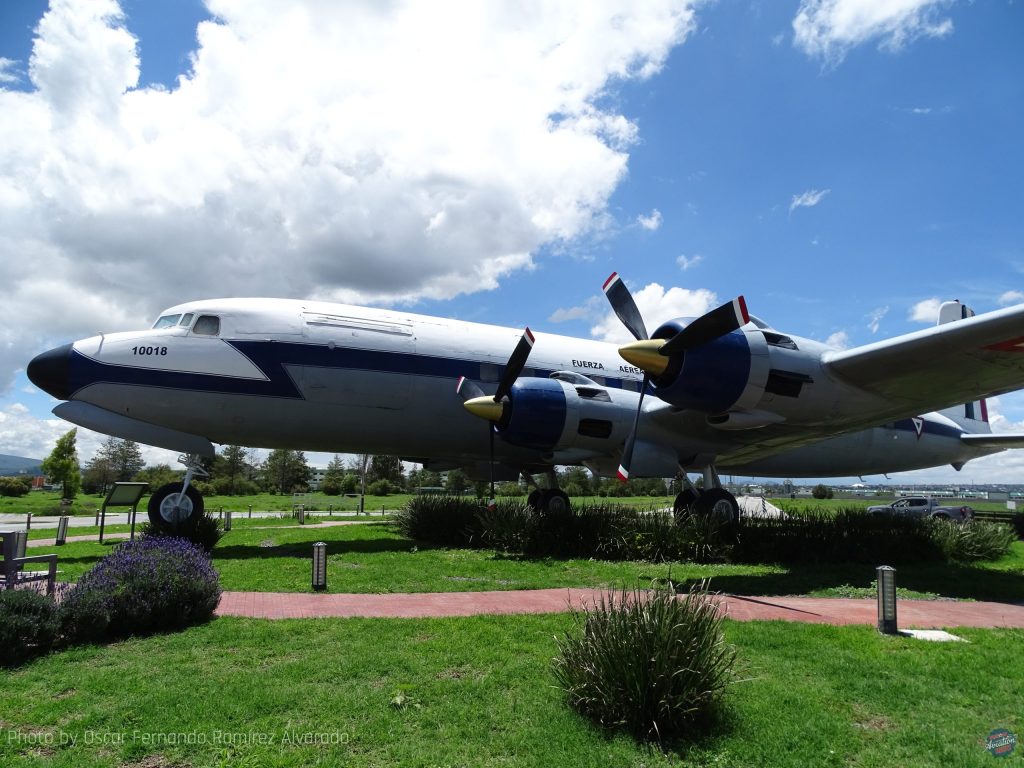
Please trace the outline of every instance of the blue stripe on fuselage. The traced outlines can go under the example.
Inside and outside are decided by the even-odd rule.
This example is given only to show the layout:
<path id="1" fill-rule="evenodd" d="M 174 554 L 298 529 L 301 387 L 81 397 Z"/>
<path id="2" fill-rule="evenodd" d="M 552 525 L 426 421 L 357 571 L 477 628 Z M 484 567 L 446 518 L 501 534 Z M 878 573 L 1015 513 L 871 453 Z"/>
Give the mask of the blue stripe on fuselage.
<path id="1" fill-rule="evenodd" d="M 284 366 L 302 366 L 423 376 L 456 380 L 461 376 L 480 381 L 482 364 L 478 361 L 423 355 L 414 353 L 359 349 L 338 346 L 331 350 L 326 345 L 273 341 L 224 340 L 247 358 L 266 376 L 267 381 L 228 376 L 182 371 L 174 371 L 110 364 L 73 352 L 70 371 L 72 393 L 94 383 L 110 383 L 216 393 L 302 399 L 302 393 Z M 623 380 L 606 377 L 607 387 L 622 388 Z M 533 368 L 538 377 L 546 378 L 555 371 Z"/>

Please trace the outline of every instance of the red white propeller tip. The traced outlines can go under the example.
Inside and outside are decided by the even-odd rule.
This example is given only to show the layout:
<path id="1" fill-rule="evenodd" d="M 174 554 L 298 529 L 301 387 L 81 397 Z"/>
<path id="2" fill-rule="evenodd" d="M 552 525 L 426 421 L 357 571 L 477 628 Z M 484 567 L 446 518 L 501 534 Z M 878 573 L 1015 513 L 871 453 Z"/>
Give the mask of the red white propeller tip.
<path id="1" fill-rule="evenodd" d="M 606 294 L 611 286 L 616 282 L 621 280 L 617 272 L 613 272 L 606 280 L 603 285 L 602 289 Z"/>
<path id="2" fill-rule="evenodd" d="M 622 482 L 627 482 L 629 478 L 629 473 L 627 469 L 620 465 L 617 472 L 618 479 Z"/>
<path id="3" fill-rule="evenodd" d="M 535 344 L 535 338 L 529 327 L 526 327 L 524 331 L 524 335 L 527 339 L 531 347 Z"/>
<path id="4" fill-rule="evenodd" d="M 749 322 L 750 319 L 744 297 L 742 295 L 733 300 L 733 305 L 737 320 L 738 325 L 742 326 Z"/>
<path id="5" fill-rule="evenodd" d="M 460 376 L 457 383 L 456 389 L 456 393 L 461 393 L 461 390 L 466 380 L 466 376 Z"/>

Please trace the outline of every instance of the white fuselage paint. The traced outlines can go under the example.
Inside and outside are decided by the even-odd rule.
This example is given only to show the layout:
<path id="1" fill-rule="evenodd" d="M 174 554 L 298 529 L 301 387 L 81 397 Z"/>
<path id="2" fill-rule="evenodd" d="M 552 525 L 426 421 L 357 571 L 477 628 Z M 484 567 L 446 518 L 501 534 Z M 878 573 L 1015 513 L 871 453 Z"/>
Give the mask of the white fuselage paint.
<path id="1" fill-rule="evenodd" d="M 315 302 L 261 299 L 229 299 L 194 302 L 171 308 L 164 314 L 214 315 L 221 319 L 218 336 L 199 336 L 181 327 L 104 335 L 75 342 L 74 349 L 91 368 L 83 370 L 72 398 L 132 419 L 207 438 L 214 443 L 333 452 L 387 454 L 473 468 L 487 463 L 489 424 L 466 412 L 455 389 L 459 375 L 474 379 L 486 392 L 493 393 L 508 357 L 520 337 L 520 330 L 393 311 Z M 696 456 L 717 461 L 721 470 L 772 476 L 825 476 L 872 474 L 962 462 L 994 451 L 963 446 L 954 428 L 938 435 L 930 429 L 913 430 L 877 427 L 822 440 L 821 426 L 836 409 L 856 408 L 863 394 L 830 387 L 810 388 L 798 405 L 757 391 L 744 393 L 750 408 L 774 407 L 793 427 L 817 424 L 815 442 L 734 465 L 726 459 L 740 447 L 753 451 L 762 432 L 756 429 L 683 429 L 669 417 L 648 418 L 660 401 L 648 395 L 632 476 L 674 474 L 679 462 Z M 612 474 L 635 411 L 643 372 L 622 361 L 613 344 L 537 332 L 536 343 L 521 378 L 568 370 L 607 386 L 610 401 L 602 406 L 615 427 L 604 449 L 565 434 L 566 447 L 548 451 L 524 449 L 496 439 L 497 461 L 515 468 L 583 462 L 602 474 Z M 793 358 L 788 368 L 822 377 L 811 359 L 772 349 L 772 355 Z M 937 413 L 922 416 L 926 423 L 948 426 Z M 818 343 L 800 339 L 801 348 L 825 349 Z"/>

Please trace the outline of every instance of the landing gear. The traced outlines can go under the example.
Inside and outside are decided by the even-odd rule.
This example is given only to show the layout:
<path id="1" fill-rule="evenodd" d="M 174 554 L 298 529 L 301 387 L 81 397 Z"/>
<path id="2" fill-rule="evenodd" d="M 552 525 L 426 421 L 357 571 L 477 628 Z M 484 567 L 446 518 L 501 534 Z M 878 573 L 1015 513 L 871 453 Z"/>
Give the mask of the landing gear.
<path id="1" fill-rule="evenodd" d="M 739 507 L 735 497 L 728 491 L 722 487 L 717 474 L 712 466 L 707 466 L 704 472 L 705 490 L 700 490 L 691 484 L 684 470 L 683 477 L 684 488 L 676 497 L 673 508 L 677 522 L 682 523 L 691 515 L 707 519 L 712 519 L 722 525 L 728 525 L 737 522 L 739 518 Z"/>
<path id="2" fill-rule="evenodd" d="M 176 533 L 184 527 L 195 525 L 205 512 L 202 494 L 190 484 L 194 476 L 209 477 L 198 455 L 191 454 L 186 456 L 180 456 L 178 461 L 186 465 L 186 472 L 183 482 L 167 484 L 158 489 L 151 497 L 148 504 L 148 516 L 151 524 L 160 531 L 167 533 Z"/>
<path id="3" fill-rule="evenodd" d="M 190 486 L 182 493 L 183 483 L 171 483 L 161 487 L 151 496 L 148 506 L 148 514 L 151 524 L 162 531 L 171 533 L 195 522 L 204 515 L 204 504 L 202 496 L 194 487 Z"/>
<path id="4" fill-rule="evenodd" d="M 544 489 L 536 488 L 528 494 L 527 505 L 541 514 L 556 515 L 568 514 L 571 510 L 571 505 L 568 495 L 563 491 L 555 487 L 554 473 L 550 472 L 548 477 L 552 487 Z M 527 482 L 532 482 L 532 478 L 526 474 Z"/>

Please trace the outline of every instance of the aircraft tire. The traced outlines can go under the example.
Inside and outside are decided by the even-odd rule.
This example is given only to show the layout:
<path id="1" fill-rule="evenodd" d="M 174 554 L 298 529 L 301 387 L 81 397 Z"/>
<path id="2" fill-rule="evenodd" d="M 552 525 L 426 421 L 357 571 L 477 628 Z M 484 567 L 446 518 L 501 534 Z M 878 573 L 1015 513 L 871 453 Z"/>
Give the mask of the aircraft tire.
<path id="1" fill-rule="evenodd" d="M 686 488 L 677 495 L 674 502 L 673 509 L 674 515 L 677 523 L 681 523 L 685 521 L 691 513 L 692 506 L 697 498 L 697 493 L 691 488 Z"/>
<path id="2" fill-rule="evenodd" d="M 173 534 L 183 526 L 198 521 L 204 514 L 204 503 L 202 494 L 190 485 L 186 491 L 185 497 L 181 502 L 180 508 L 175 505 L 175 496 L 180 493 L 183 483 L 179 482 L 165 485 L 158 489 L 151 497 L 148 504 L 148 516 L 151 524 L 159 530 Z"/>
<path id="3" fill-rule="evenodd" d="M 717 518 L 722 524 L 729 525 L 738 521 L 739 515 L 739 508 L 735 497 L 723 488 L 712 488 L 702 492 L 693 504 L 693 512 L 699 515 Z"/>
<path id="4" fill-rule="evenodd" d="M 543 491 L 541 505 L 544 513 L 550 515 L 565 515 L 571 513 L 571 504 L 568 495 L 563 491 L 556 489 Z"/>
<path id="5" fill-rule="evenodd" d="M 542 511 L 544 492 L 538 489 L 535 489 L 528 494 L 527 501 L 527 506 L 536 511 Z"/>

